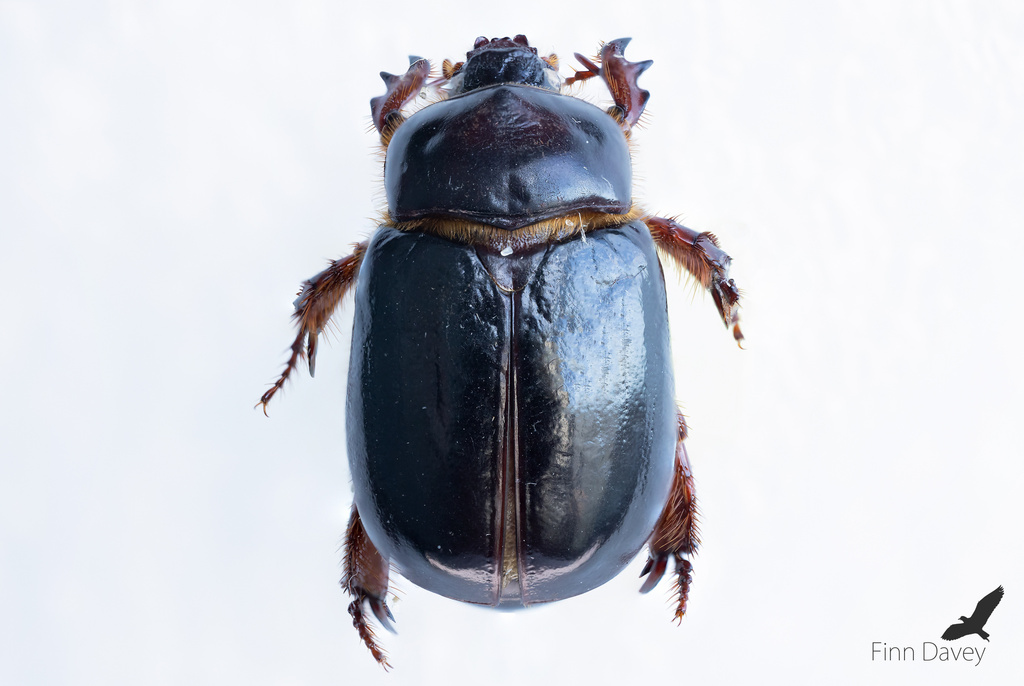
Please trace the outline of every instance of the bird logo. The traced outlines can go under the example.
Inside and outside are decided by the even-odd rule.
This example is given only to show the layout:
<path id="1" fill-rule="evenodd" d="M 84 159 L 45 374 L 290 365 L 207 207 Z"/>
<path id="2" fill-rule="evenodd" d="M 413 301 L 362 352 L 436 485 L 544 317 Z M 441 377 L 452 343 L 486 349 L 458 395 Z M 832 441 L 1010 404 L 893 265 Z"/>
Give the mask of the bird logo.
<path id="1" fill-rule="evenodd" d="M 989 641 L 989 634 L 983 630 L 985 625 L 995 608 L 1001 600 L 1004 594 L 1004 588 L 1000 585 L 997 589 L 982 598 L 978 603 L 971 617 L 960 616 L 960 622 L 949 626 L 942 635 L 941 638 L 948 641 L 956 640 L 973 633 L 978 635 L 985 640 Z"/>

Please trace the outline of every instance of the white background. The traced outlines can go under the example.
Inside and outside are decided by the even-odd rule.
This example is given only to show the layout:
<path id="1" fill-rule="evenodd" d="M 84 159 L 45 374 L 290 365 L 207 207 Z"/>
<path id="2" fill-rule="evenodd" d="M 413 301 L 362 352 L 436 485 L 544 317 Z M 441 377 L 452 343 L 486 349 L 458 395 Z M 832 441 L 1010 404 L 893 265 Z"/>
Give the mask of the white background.
<path id="1" fill-rule="evenodd" d="M 47 2 L 0 0 L 0 360 L 0 681 L 6 684 L 328 684 L 591 683 L 1003 683 L 1024 672 L 1024 595 L 1019 294 L 1024 253 L 1024 11 L 1018 3 L 918 2 L 514 2 L 454 7 L 400 0 L 383 3 L 175 1 Z M 337 586 L 340 542 L 350 503 L 342 417 L 350 309 L 341 311 L 333 344 L 322 349 L 315 381 L 300 373 L 265 417 L 252 407 L 279 369 L 291 339 L 290 304 L 298 285 L 371 231 L 383 198 L 367 100 L 383 92 L 377 71 L 403 72 L 409 54 L 460 60 L 475 37 L 521 33 L 544 53 L 594 55 L 599 41 L 632 35 L 628 57 L 656 61 L 640 82 L 653 93 L 645 128 L 636 133 L 637 195 L 649 208 L 719 234 L 746 298 L 743 314 L 749 349 L 737 350 L 708 298 L 671 286 L 679 397 L 692 424 L 691 450 L 704 517 L 690 610 L 681 628 L 671 624 L 667 588 L 638 596 L 640 560 L 603 588 L 574 600 L 503 615 L 445 600 L 399 581 L 398 636 L 383 637 L 397 670 L 386 677 L 358 642 Z M 920 648 L 1000 583 L 1007 595 L 988 623 L 988 648 L 980 666 L 921 661 Z M 871 662 L 872 640 L 919 649 L 914 663 Z M 586 96 L 604 105 L 599 86 Z"/>

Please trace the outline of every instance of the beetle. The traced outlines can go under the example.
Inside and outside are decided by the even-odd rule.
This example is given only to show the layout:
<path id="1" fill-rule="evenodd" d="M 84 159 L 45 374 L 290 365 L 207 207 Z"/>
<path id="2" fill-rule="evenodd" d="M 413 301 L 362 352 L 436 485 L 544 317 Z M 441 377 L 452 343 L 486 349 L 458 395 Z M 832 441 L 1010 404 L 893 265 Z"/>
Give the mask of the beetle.
<path id="1" fill-rule="evenodd" d="M 414 584 L 455 600 L 507 608 L 559 600 L 586 592 L 610 580 L 647 544 L 649 552 L 641 592 L 650 591 L 673 564 L 675 619 L 681 621 L 686 609 L 698 532 L 694 483 L 684 442 L 687 424 L 675 404 L 665 285 L 658 249 L 711 293 L 721 319 L 740 343 L 739 290 L 728 272 L 731 261 L 714 236 L 647 213 L 633 201 L 629 138 L 650 96 L 636 81 L 652 63 L 625 60 L 626 38 L 605 43 L 594 60 L 575 54 L 584 68 L 562 81 L 556 55 L 541 57 L 523 35 L 512 38 L 478 38 L 462 63 L 446 61 L 434 82 L 428 61 L 413 56 L 403 76 L 381 73 L 387 93 L 371 100 L 371 114 L 385 151 L 386 215 L 373 236 L 304 284 L 294 305 L 298 332 L 284 370 L 259 401 L 264 410 L 303 358 L 314 374 L 319 333 L 348 292 L 354 290 L 355 310 L 347 396 L 347 440 L 355 500 L 345 538 L 342 587 L 353 598 L 348 609 L 362 641 L 385 670 L 390 666 L 372 630 L 367 609 L 390 631 L 393 618 L 386 601 L 391 566 Z M 615 103 L 607 111 L 566 93 L 571 84 L 597 77 L 605 82 Z M 402 110 L 426 89 L 443 84 L 447 91 L 407 118 Z"/>

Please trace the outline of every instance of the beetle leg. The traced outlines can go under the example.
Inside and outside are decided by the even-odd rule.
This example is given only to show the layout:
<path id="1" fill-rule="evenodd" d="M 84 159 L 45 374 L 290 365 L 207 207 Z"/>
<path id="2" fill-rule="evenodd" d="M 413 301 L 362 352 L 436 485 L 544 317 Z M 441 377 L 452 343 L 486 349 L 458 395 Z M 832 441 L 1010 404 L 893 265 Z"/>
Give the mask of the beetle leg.
<path id="1" fill-rule="evenodd" d="M 710 291 L 724 323 L 732 332 L 735 340 L 742 346 L 743 335 L 739 325 L 739 306 L 740 292 L 733 279 L 728 277 L 731 257 L 719 248 L 717 238 L 711 233 L 699 233 L 678 223 L 673 219 L 658 217 L 647 217 L 645 221 L 656 243 L 680 266 L 693 276 L 702 287 Z"/>
<path id="2" fill-rule="evenodd" d="M 401 112 L 402 108 L 417 96 L 423 88 L 430 73 L 430 65 L 428 60 L 410 55 L 410 66 L 405 74 L 399 76 L 384 72 L 379 73 L 387 88 L 386 94 L 370 99 L 373 122 L 381 136 L 382 143 L 386 146 L 397 127 L 405 120 Z"/>
<path id="3" fill-rule="evenodd" d="M 677 594 L 675 616 L 676 621 L 681 621 L 685 613 L 691 579 L 692 564 L 683 556 L 695 554 L 699 543 L 699 531 L 693 478 L 684 443 L 687 433 L 686 423 L 682 413 L 677 413 L 678 420 L 675 473 L 669 499 L 655 527 L 649 546 L 649 558 L 640 576 L 649 575 L 640 589 L 643 593 L 649 592 L 657 585 L 666 570 L 669 557 L 674 561 L 676 577 L 675 590 Z"/>
<path id="4" fill-rule="evenodd" d="M 329 267 L 304 283 L 294 303 L 295 309 L 293 317 L 298 323 L 298 333 L 291 347 L 291 354 L 284 370 L 271 387 L 263 395 L 257 406 L 262 406 L 265 415 L 267 404 L 283 385 L 302 358 L 308 359 L 310 375 L 314 376 L 316 350 L 318 336 L 345 295 L 355 282 L 367 245 L 366 241 L 355 244 L 353 253 L 343 259 L 332 261 Z"/>
<path id="5" fill-rule="evenodd" d="M 386 654 L 380 647 L 364 612 L 364 605 L 368 606 L 384 628 L 394 633 L 392 622 L 394 618 L 384 599 L 388 588 L 389 562 L 380 553 L 367 536 L 357 510 L 353 505 L 345 541 L 343 561 L 343 575 L 340 583 L 343 589 L 354 598 L 348 609 L 360 637 L 375 659 L 385 670 L 391 669 Z"/>
<path id="6" fill-rule="evenodd" d="M 601 73 L 600 66 L 596 64 L 584 56 L 579 53 L 575 53 L 574 56 L 586 69 L 586 71 L 576 70 L 573 76 L 565 79 L 565 85 L 569 86 L 577 82 L 581 82 L 597 76 Z"/>
<path id="7" fill-rule="evenodd" d="M 653 64 L 652 60 L 633 62 L 625 59 L 624 51 L 631 38 L 620 38 L 605 44 L 601 48 L 598 65 L 578 53 L 574 55 L 588 71 L 576 71 L 575 75 L 565 80 L 567 85 L 601 75 L 612 95 L 615 104 L 608 113 L 617 120 L 627 134 L 637 122 L 644 110 L 650 96 L 649 92 L 638 87 L 637 78 Z"/>

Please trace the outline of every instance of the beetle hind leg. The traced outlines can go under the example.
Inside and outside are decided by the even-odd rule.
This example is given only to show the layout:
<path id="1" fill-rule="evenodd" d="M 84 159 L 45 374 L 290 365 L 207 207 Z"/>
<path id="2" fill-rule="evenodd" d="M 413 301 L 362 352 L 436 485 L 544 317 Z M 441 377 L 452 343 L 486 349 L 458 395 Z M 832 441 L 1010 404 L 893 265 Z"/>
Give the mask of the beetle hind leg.
<path id="1" fill-rule="evenodd" d="M 661 579 L 667 569 L 669 560 L 673 560 L 676 579 L 674 587 L 676 607 L 674 617 L 678 623 L 685 615 L 690 584 L 692 580 L 692 565 L 686 557 L 696 553 L 699 543 L 698 515 L 692 473 L 684 443 L 687 433 L 686 423 L 682 413 L 677 413 L 678 429 L 673 482 L 668 501 L 656 525 L 649 543 L 649 558 L 641 574 L 648 576 L 640 590 L 645 593 L 653 589 Z"/>
<path id="2" fill-rule="evenodd" d="M 353 506 L 345 540 L 341 586 L 353 599 L 348 609 L 360 638 L 370 651 L 375 660 L 386 670 L 391 667 L 386 654 L 379 645 L 365 612 L 367 606 L 384 628 L 394 633 L 392 622 L 394 618 L 386 604 L 385 597 L 388 589 L 389 563 L 380 553 L 369 539 L 363 526 L 357 508 Z"/>

